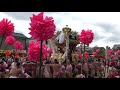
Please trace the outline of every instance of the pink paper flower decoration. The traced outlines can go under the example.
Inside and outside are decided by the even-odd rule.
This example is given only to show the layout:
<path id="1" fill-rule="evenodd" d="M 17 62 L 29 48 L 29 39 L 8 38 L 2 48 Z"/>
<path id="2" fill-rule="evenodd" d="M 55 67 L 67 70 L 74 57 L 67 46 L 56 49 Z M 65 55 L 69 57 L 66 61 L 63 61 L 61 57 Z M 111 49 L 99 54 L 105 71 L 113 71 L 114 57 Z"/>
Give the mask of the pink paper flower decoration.
<path id="1" fill-rule="evenodd" d="M 100 49 L 96 49 L 96 53 L 99 53 L 100 51 Z"/>
<path id="2" fill-rule="evenodd" d="M 85 51 L 84 54 L 84 55 L 86 59 L 89 55 L 87 54 L 89 53 Z"/>
<path id="3" fill-rule="evenodd" d="M 120 55 L 120 50 L 119 51 L 118 49 L 117 54 Z"/>
<path id="4" fill-rule="evenodd" d="M 11 45 L 15 43 L 15 38 L 12 36 L 7 36 L 5 42 L 7 43 L 5 44 Z"/>
<path id="5" fill-rule="evenodd" d="M 93 54 L 95 57 L 97 53 L 95 52 L 93 52 Z"/>
<path id="6" fill-rule="evenodd" d="M 109 49 L 111 50 L 108 50 L 108 55 L 112 55 L 113 53 L 113 49 Z"/>
<path id="7" fill-rule="evenodd" d="M 14 31 L 14 27 L 13 23 L 10 23 L 12 22 L 7 20 L 9 19 L 2 19 L 4 20 L 0 21 L 0 34 L 6 36 L 11 36 L 12 35 Z"/>
<path id="8" fill-rule="evenodd" d="M 11 54 L 8 50 L 5 54 L 7 55 L 5 56 L 9 56 Z"/>
<path id="9" fill-rule="evenodd" d="M 31 41 L 28 47 L 28 55 L 29 59 L 35 61 L 39 61 L 40 57 L 40 42 L 36 42 L 32 41 L 32 43 Z M 49 53 L 48 54 L 47 46 L 44 44 L 42 44 L 42 55 L 43 59 L 42 57 L 43 60 L 48 57 Z"/>
<path id="10" fill-rule="evenodd" d="M 93 34 L 92 30 L 86 30 L 88 31 L 83 30 L 82 31 L 79 36 L 79 39 L 82 44 L 84 44 L 88 45 L 92 42 L 94 37 L 94 32 Z"/>
<path id="11" fill-rule="evenodd" d="M 82 58 L 82 54 L 79 54 L 79 58 L 81 59 Z"/>
<path id="12" fill-rule="evenodd" d="M 86 51 L 85 50 L 84 55 L 88 55 L 88 52 Z"/>
<path id="13" fill-rule="evenodd" d="M 43 40 L 47 40 L 51 38 L 52 38 L 52 37 L 54 34 L 56 27 L 54 23 L 54 21 L 52 17 L 45 16 L 47 17 L 44 18 L 43 14 L 45 13 L 42 12 L 37 15 L 34 15 L 33 13 L 33 17 L 30 17 L 31 22 L 30 25 L 32 27 L 29 28 L 30 32 L 29 34 L 30 34 L 32 38 L 36 39 L 38 41 Z"/>
<path id="14" fill-rule="evenodd" d="M 111 55 L 111 58 L 114 59 L 115 57 L 115 55 Z"/>
<path id="15" fill-rule="evenodd" d="M 24 48 L 22 44 L 21 44 L 19 48 L 19 50 L 23 50 Z"/>
<path id="16" fill-rule="evenodd" d="M 23 48 L 23 46 L 21 42 L 20 41 L 16 41 L 14 44 L 14 48 L 19 49 L 17 50 L 22 50 Z"/>

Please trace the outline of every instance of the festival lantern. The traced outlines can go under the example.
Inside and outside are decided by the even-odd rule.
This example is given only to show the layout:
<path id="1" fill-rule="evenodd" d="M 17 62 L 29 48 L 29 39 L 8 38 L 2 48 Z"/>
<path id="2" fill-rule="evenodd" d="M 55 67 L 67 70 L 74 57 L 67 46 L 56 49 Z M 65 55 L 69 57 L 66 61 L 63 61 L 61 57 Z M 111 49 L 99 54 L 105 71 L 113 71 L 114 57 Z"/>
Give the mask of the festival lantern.
<path id="1" fill-rule="evenodd" d="M 7 55 L 5 56 L 9 56 L 11 54 L 8 50 L 5 54 Z"/>
<path id="2" fill-rule="evenodd" d="M 31 22 L 30 25 L 32 27 L 29 28 L 30 32 L 29 34 L 30 34 L 32 38 L 36 39 L 37 41 L 41 41 L 41 44 L 39 45 L 41 45 L 39 49 L 40 49 L 40 67 L 39 70 L 40 68 L 39 72 L 40 70 L 39 74 L 41 78 L 41 74 L 42 60 L 42 46 L 43 40 L 47 40 L 51 38 L 53 37 L 51 36 L 53 36 L 56 29 L 56 26 L 55 26 L 53 18 L 51 17 L 46 16 L 44 19 L 44 13 L 42 12 L 37 15 L 34 15 L 33 13 L 33 17 L 30 17 Z"/>
<path id="3" fill-rule="evenodd" d="M 5 37 L 10 36 L 14 33 L 14 24 L 10 22 L 12 21 L 8 21 L 8 19 L 2 19 L 4 20 L 0 21 L 0 35 L 2 35 L 2 39 L 0 44 L 0 48 L 1 48 L 4 37 L 5 35 Z"/>

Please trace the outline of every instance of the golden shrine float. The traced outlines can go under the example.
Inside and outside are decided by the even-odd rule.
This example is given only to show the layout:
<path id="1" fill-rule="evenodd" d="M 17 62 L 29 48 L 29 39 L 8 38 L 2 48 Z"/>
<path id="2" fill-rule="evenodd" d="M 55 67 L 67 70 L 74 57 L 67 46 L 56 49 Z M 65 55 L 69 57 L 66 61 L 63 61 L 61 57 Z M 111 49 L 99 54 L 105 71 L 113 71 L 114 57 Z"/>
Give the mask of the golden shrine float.
<path id="1" fill-rule="evenodd" d="M 75 62 L 79 60 L 79 53 L 74 52 L 76 51 L 76 47 L 79 43 L 78 36 L 78 32 L 74 31 L 72 31 L 72 29 L 68 27 L 68 25 L 66 25 L 66 27 L 63 28 L 62 31 L 57 31 L 53 37 L 51 39 L 52 44 L 51 47 L 53 48 L 54 52 L 52 56 L 51 57 L 52 60 L 56 59 L 60 62 L 63 62 L 65 59 L 66 54 L 65 56 L 66 48 L 68 48 L 67 51 L 68 49 L 68 54 L 67 55 L 69 56 L 67 56 L 70 61 L 74 61 Z M 68 41 L 67 43 L 67 39 L 69 39 L 69 43 Z M 68 45 L 66 44 L 68 43 Z"/>

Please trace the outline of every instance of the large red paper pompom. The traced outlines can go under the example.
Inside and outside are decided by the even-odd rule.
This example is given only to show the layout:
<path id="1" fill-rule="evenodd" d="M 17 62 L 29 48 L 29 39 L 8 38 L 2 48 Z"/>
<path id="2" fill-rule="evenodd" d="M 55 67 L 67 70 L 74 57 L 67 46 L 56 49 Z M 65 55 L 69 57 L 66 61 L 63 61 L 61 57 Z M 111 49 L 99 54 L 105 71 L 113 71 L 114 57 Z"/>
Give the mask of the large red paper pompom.
<path id="1" fill-rule="evenodd" d="M 84 57 L 87 58 L 88 58 L 89 55 L 87 51 L 84 52 Z"/>
<path id="2" fill-rule="evenodd" d="M 86 31 L 83 29 L 79 36 L 79 39 L 82 44 L 84 44 L 88 45 L 92 42 L 94 37 L 94 32 L 93 34 L 92 30 L 88 30 Z"/>
<path id="3" fill-rule="evenodd" d="M 100 49 L 96 49 L 96 53 L 99 53 L 100 51 Z"/>
<path id="4" fill-rule="evenodd" d="M 84 55 L 88 55 L 88 52 L 86 51 L 85 50 Z"/>
<path id="5" fill-rule="evenodd" d="M 95 57 L 97 53 L 95 52 L 93 52 L 93 54 Z"/>
<path id="6" fill-rule="evenodd" d="M 119 51 L 118 49 L 117 54 L 120 55 L 120 50 Z"/>
<path id="7" fill-rule="evenodd" d="M 7 20 L 9 19 L 2 19 L 4 20 L 0 21 L 0 34 L 6 36 L 11 36 L 12 35 L 14 31 L 14 27 L 13 23 L 10 23 L 12 22 Z"/>
<path id="8" fill-rule="evenodd" d="M 111 58 L 114 59 L 115 57 L 115 55 L 111 55 Z"/>
<path id="9" fill-rule="evenodd" d="M 35 61 L 39 61 L 40 57 L 40 42 L 36 42 L 32 41 L 32 43 L 31 41 L 28 47 L 28 55 L 29 59 Z M 49 54 L 47 49 L 48 49 L 46 45 L 44 44 L 42 44 L 42 55 L 43 59 L 42 57 L 43 60 L 49 56 Z"/>
<path id="10" fill-rule="evenodd" d="M 11 45 L 15 43 L 15 38 L 12 36 L 7 36 L 5 42 L 7 43 L 5 44 Z"/>
<path id="11" fill-rule="evenodd" d="M 19 48 L 19 50 L 23 50 L 24 48 L 22 44 L 21 44 Z"/>
<path id="12" fill-rule="evenodd" d="M 82 54 L 79 54 L 79 58 L 81 59 L 82 58 Z"/>
<path id="13" fill-rule="evenodd" d="M 23 48 L 23 46 L 21 42 L 20 41 L 16 41 L 14 44 L 14 48 L 19 49 L 17 50 L 22 50 Z"/>
<path id="14" fill-rule="evenodd" d="M 45 19 L 43 15 L 45 13 L 42 12 L 37 15 L 34 15 L 33 13 L 33 17 L 30 17 L 31 22 L 30 25 L 32 27 L 29 28 L 30 32 L 29 34 L 30 34 L 32 38 L 36 39 L 38 41 L 43 40 L 47 40 L 51 38 L 53 37 L 51 36 L 53 36 L 56 29 L 56 26 L 55 26 L 53 18 L 51 17 L 46 16 Z"/>
<path id="15" fill-rule="evenodd" d="M 87 51 L 84 52 L 84 57 L 87 58 L 88 58 L 89 55 Z"/>
<path id="16" fill-rule="evenodd" d="M 11 54 L 8 50 L 5 54 L 7 55 L 5 56 L 9 56 Z"/>
<path id="17" fill-rule="evenodd" d="M 85 55 L 85 58 L 88 58 L 89 56 L 90 55 Z"/>
<path id="18" fill-rule="evenodd" d="M 113 49 L 109 49 L 111 50 L 108 50 L 108 55 L 112 55 L 113 53 Z"/>

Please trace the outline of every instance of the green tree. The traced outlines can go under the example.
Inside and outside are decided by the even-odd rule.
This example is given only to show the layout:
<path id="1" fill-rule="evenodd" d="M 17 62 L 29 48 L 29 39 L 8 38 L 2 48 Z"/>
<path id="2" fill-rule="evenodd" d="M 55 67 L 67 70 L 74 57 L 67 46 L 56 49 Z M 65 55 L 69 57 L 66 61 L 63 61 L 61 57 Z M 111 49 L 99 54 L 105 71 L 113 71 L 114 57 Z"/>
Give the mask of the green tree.
<path id="1" fill-rule="evenodd" d="M 96 51 L 96 49 L 100 49 L 100 52 L 97 54 L 101 55 L 105 55 L 105 48 L 103 47 L 99 47 L 95 46 L 94 48 L 93 46 L 93 51 Z"/>
<path id="2" fill-rule="evenodd" d="M 100 53 L 98 54 L 102 55 L 105 55 L 105 48 L 104 47 L 100 47 Z"/>
<path id="3" fill-rule="evenodd" d="M 94 53 L 98 47 L 99 46 L 94 46 L 93 49 Z"/>

